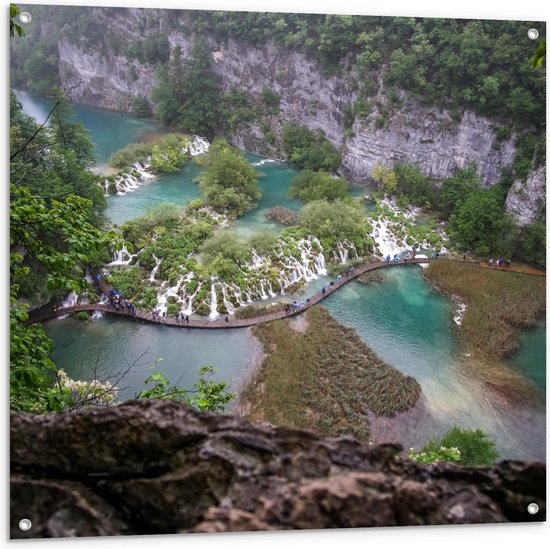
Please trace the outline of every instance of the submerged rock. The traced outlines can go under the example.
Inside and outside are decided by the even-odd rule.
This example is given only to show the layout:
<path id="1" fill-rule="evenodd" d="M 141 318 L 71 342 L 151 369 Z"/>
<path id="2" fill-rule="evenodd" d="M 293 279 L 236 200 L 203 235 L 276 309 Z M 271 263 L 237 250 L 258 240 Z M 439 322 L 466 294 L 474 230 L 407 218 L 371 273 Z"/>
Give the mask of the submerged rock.
<path id="1" fill-rule="evenodd" d="M 390 444 L 376 446 L 364 445 L 349 437 L 323 439 L 305 431 L 254 424 L 242 418 L 196 412 L 186 405 L 168 400 L 145 400 L 74 414 L 35 415 L 15 412 L 11 416 L 11 538 L 19 538 L 295 529 L 408 525 L 545 521 L 545 463 L 508 461 L 491 468 L 473 468 L 444 464 L 425 466 L 400 457 L 401 446 Z M 32 521 L 32 529 L 24 533 L 17 525 L 23 517 Z M 541 510 L 535 515 L 527 513 L 527 504 L 536 502 Z"/>

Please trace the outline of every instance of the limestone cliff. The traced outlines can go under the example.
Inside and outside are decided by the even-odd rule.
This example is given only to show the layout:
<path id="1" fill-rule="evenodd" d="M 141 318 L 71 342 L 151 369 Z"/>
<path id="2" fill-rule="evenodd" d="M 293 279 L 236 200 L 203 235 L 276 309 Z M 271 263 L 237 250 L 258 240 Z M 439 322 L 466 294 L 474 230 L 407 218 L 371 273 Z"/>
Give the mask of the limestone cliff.
<path id="1" fill-rule="evenodd" d="M 381 77 L 377 83 L 377 95 L 369 97 L 372 111 L 365 120 L 356 117 L 352 127 L 345 127 L 346 118 L 357 98 L 357 89 L 362 80 L 349 70 L 340 76 L 325 76 L 315 61 L 303 54 L 269 42 L 259 46 L 229 38 L 223 41 L 208 37 L 222 91 L 243 90 L 252 101 L 260 101 L 262 87 L 266 86 L 280 94 L 280 113 L 262 115 L 262 119 L 239 126 L 230 137 L 233 144 L 248 151 L 274 157 L 282 157 L 282 128 L 287 121 L 294 121 L 322 131 L 342 153 L 341 174 L 359 185 L 368 181 L 377 163 L 415 162 L 437 180 L 449 177 L 459 168 L 475 161 L 484 186 L 492 185 L 498 181 L 503 168 L 512 164 L 516 150 L 514 133 L 507 139 L 497 140 L 498 124 L 467 110 L 459 116 L 435 107 L 429 107 L 402 91 L 389 101 Z M 135 97 L 144 96 L 150 99 L 156 83 L 156 66 L 128 57 L 126 46 L 159 34 L 167 36 L 171 49 L 180 45 L 184 57 L 190 53 L 194 38 L 192 31 L 185 33 L 185 11 L 174 15 L 178 22 L 159 16 L 158 10 L 127 9 L 107 11 L 97 7 L 93 13 L 98 23 L 107 32 L 87 41 L 69 32 L 60 34 L 58 45 L 60 78 L 63 87 L 74 101 L 113 110 L 130 111 Z M 507 202 L 508 210 L 518 214 L 520 224 L 536 219 L 545 194 L 541 171 L 530 174 L 527 184 L 515 183 Z"/>
<path id="2" fill-rule="evenodd" d="M 424 106 L 403 94 L 398 103 L 389 105 L 382 86 L 373 101 L 374 109 L 366 122 L 356 119 L 351 132 L 345 132 L 344 115 L 357 98 L 356 85 L 349 77 L 323 76 L 315 62 L 300 53 L 281 48 L 270 42 L 260 47 L 230 39 L 225 42 L 210 44 L 215 60 L 215 70 L 225 93 L 237 88 L 258 99 L 263 86 L 268 86 L 281 95 L 280 113 L 265 120 L 276 137 L 280 138 L 282 124 L 289 119 L 323 131 L 327 137 L 343 154 L 342 172 L 354 182 L 366 181 L 377 163 L 391 164 L 398 161 L 420 162 L 425 172 L 437 178 L 450 177 L 455 169 L 473 161 L 477 164 L 484 184 L 496 183 L 503 167 L 510 165 L 515 152 L 514 137 L 498 144 L 490 121 L 466 110 L 460 121 L 453 120 L 447 111 Z M 111 51 L 106 56 L 104 48 L 84 48 L 72 36 L 59 40 L 60 74 L 62 85 L 74 101 L 114 110 L 130 110 L 134 97 L 144 95 L 150 98 L 155 82 L 155 66 L 143 64 Z M 258 124 L 253 123 L 231 136 L 235 144 L 252 152 L 276 156 L 281 154 L 279 146 L 268 143 Z M 139 30 L 144 11 L 131 9 L 127 17 L 113 15 L 106 24 L 110 32 L 126 42 L 143 38 Z M 194 36 L 167 30 L 167 34 L 171 47 L 180 46 L 184 55 L 189 54 Z M 375 122 L 380 110 L 387 106 L 390 114 L 385 127 L 377 127 Z"/>
<path id="3" fill-rule="evenodd" d="M 523 226 L 530 224 L 537 220 L 545 208 L 546 184 L 546 168 L 542 167 L 532 172 L 527 178 L 525 182 L 520 180 L 514 182 L 509 191 L 506 202 L 506 209 L 511 213 L 515 215 L 518 225 Z"/>
<path id="4" fill-rule="evenodd" d="M 323 439 L 304 431 L 252 424 L 241 418 L 196 412 L 182 404 L 164 400 L 126 402 L 120 406 L 73 414 L 49 414 L 42 416 L 20 413 L 11 415 L 11 538 L 19 538 L 267 530 L 538 521 L 545 520 L 545 463 L 506 461 L 493 468 L 463 468 L 449 464 L 421 465 L 400 457 L 399 445 L 368 446 L 351 438 Z M 32 530 L 23 533 L 17 526 L 22 517 L 32 521 Z M 536 502 L 541 510 L 535 516 L 527 513 L 527 504 Z"/>

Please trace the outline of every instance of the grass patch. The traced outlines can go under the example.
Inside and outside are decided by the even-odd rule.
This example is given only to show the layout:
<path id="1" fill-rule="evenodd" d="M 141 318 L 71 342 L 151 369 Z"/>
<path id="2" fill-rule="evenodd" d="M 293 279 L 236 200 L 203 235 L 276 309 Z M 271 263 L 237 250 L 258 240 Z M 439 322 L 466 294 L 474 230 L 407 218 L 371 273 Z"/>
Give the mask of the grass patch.
<path id="1" fill-rule="evenodd" d="M 323 436 L 352 435 L 364 441 L 369 435 L 368 410 L 383 416 L 393 416 L 398 412 L 409 410 L 417 401 L 421 393 L 421 388 L 417 381 L 385 363 L 363 342 L 353 329 L 340 325 L 323 307 L 317 306 L 306 312 L 308 323 L 305 332 L 295 331 L 286 319 L 256 326 L 252 330 L 261 341 L 267 356 L 258 372 L 241 393 L 241 400 L 251 419 L 291 427 L 312 430 Z"/>
<path id="2" fill-rule="evenodd" d="M 247 319 L 254 318 L 282 311 L 288 306 L 288 303 L 273 303 L 273 304 L 262 306 L 249 305 L 236 309 L 234 314 L 235 318 L 240 319 Z"/>
<path id="3" fill-rule="evenodd" d="M 428 269 L 424 270 L 426 278 L 446 294 L 458 296 L 467 306 L 459 333 L 459 341 L 464 350 L 481 359 L 500 359 L 517 351 L 520 343 L 520 329 L 533 327 L 538 319 L 546 310 L 545 278 L 535 277 L 513 273 L 479 268 L 478 264 L 443 261 L 431 262 Z"/>

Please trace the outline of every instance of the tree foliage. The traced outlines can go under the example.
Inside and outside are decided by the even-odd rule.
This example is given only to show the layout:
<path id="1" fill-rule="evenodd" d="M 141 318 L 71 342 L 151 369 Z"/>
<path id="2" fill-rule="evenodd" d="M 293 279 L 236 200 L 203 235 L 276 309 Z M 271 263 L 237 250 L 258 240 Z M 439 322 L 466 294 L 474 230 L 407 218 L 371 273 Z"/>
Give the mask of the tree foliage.
<path id="1" fill-rule="evenodd" d="M 340 178 L 335 178 L 323 171 L 317 172 L 310 170 L 304 170 L 294 177 L 289 188 L 289 196 L 292 198 L 297 198 L 305 202 L 309 202 L 313 200 L 324 200 L 332 201 L 347 198 L 349 185 L 346 181 Z"/>
<path id="2" fill-rule="evenodd" d="M 341 241 L 347 239 L 351 240 L 357 243 L 363 243 L 368 239 L 371 229 L 363 209 L 361 205 L 352 201 L 348 202 L 337 200 L 330 203 L 324 200 L 316 200 L 309 203 L 303 208 L 300 219 L 300 225 L 309 231 L 320 238 L 331 238 Z"/>
<path id="3" fill-rule="evenodd" d="M 212 378 L 216 371 L 213 365 L 205 365 L 199 369 L 199 379 L 195 382 L 193 390 L 188 390 L 180 386 L 170 383 L 163 372 L 157 372 L 148 377 L 145 381 L 145 385 L 151 385 L 151 388 L 142 390 L 136 395 L 136 399 L 153 399 L 151 398 L 169 399 L 187 403 L 199 411 L 206 412 L 219 412 L 224 411 L 227 404 L 231 399 L 235 398 L 236 394 L 228 392 L 228 385 L 224 382 L 215 383 Z"/>
<path id="4" fill-rule="evenodd" d="M 240 152 L 230 147 L 226 141 L 221 139 L 216 139 L 211 145 L 207 154 L 204 159 L 204 171 L 200 179 L 200 186 L 204 199 L 205 204 L 212 207 L 216 210 L 224 211 L 233 216 L 240 216 L 254 207 L 254 202 L 260 198 L 261 194 L 258 184 L 259 174 L 250 163 L 246 161 Z"/>
<path id="5" fill-rule="evenodd" d="M 153 100 L 157 103 L 159 115 L 162 121 L 172 127 L 211 138 L 214 134 L 214 129 L 218 121 L 219 115 L 220 93 L 216 77 L 212 69 L 212 57 L 206 39 L 199 37 L 194 41 L 192 50 L 189 57 L 184 59 L 180 48 L 176 47 L 169 62 L 158 69 L 158 85 L 153 92 Z"/>
<path id="6" fill-rule="evenodd" d="M 482 429 L 462 429 L 456 426 L 439 439 L 430 440 L 425 446 L 423 450 L 427 452 L 434 451 L 441 447 L 456 448 L 460 451 L 460 465 L 469 466 L 491 466 L 495 464 L 500 454 L 496 449 L 496 445 Z"/>
<path id="7" fill-rule="evenodd" d="M 341 156 L 327 139 L 322 132 L 315 132 L 305 126 L 294 123 L 287 123 L 283 130 L 283 148 L 289 163 L 299 169 L 304 169 L 316 171 L 320 170 L 324 170 L 328 172 L 333 172 L 341 165 Z"/>

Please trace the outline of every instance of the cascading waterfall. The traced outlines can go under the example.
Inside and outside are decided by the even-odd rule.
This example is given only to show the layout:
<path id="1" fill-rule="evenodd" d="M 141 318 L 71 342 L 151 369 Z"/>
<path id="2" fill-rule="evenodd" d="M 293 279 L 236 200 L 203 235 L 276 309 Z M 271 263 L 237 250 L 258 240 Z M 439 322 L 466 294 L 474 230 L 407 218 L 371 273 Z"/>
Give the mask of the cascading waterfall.
<path id="1" fill-rule="evenodd" d="M 75 293 L 77 292 L 72 291 L 59 306 L 60 308 L 64 308 L 76 306 L 78 302 L 78 294 Z M 69 315 L 63 315 L 56 317 L 60 320 L 64 319 Z"/>
<path id="2" fill-rule="evenodd" d="M 264 159 L 260 161 L 252 164 L 252 166 L 256 167 L 260 167 L 267 164 L 277 163 L 277 161 L 273 159 Z"/>
<path id="3" fill-rule="evenodd" d="M 217 295 L 215 287 L 215 280 L 212 276 L 211 293 L 210 312 L 209 317 L 210 319 L 214 319 L 218 317 L 220 315 L 217 311 L 218 302 L 217 301 Z"/>
<path id="4" fill-rule="evenodd" d="M 187 151 L 189 155 L 193 157 L 199 155 L 204 154 L 208 151 L 210 144 L 207 140 L 199 136 L 194 135 L 193 139 L 187 146 Z"/>
<path id="5" fill-rule="evenodd" d="M 162 259 L 157 258 L 155 254 L 153 252 L 153 257 L 156 263 L 155 268 L 154 266 L 152 270 L 149 279 L 149 281 L 155 281 L 155 277 L 159 267 L 162 262 Z"/>
<path id="6" fill-rule="evenodd" d="M 229 300 L 227 296 L 226 291 L 228 289 L 227 285 L 223 282 L 218 283 L 220 284 L 222 290 L 223 300 L 224 305 L 226 308 L 229 314 L 234 314 L 235 310 L 235 308 L 231 301 Z"/>
<path id="7" fill-rule="evenodd" d="M 105 192 L 104 196 L 107 197 L 109 196 L 109 182 L 106 178 L 103 182 L 103 187 L 105 191 Z"/>
<path id="8" fill-rule="evenodd" d="M 107 265 L 110 266 L 118 266 L 116 265 L 124 266 L 129 265 L 131 262 L 138 254 L 130 254 L 125 243 L 120 250 L 115 250 L 113 253 L 114 260 Z"/>

